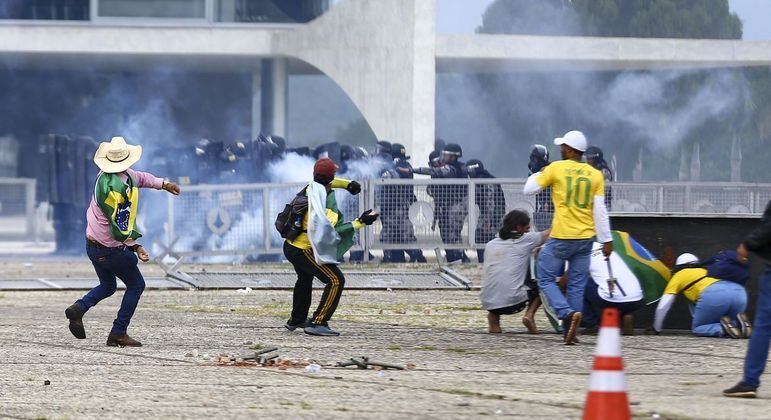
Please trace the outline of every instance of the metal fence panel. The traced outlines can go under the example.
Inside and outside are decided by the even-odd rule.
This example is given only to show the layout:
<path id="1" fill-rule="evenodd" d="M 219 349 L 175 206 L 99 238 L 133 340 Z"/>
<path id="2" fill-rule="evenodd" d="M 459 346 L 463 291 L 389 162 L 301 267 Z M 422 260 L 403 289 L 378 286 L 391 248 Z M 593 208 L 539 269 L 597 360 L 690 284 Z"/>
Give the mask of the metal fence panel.
<path id="1" fill-rule="evenodd" d="M 373 208 L 381 213 L 380 220 L 359 233 L 354 250 L 435 248 L 452 249 L 480 248 L 495 235 L 505 213 L 518 207 L 531 214 L 539 231 L 551 225 L 552 214 L 548 200 L 522 194 L 524 179 L 382 179 L 363 182 L 363 192 L 355 197 L 343 190 L 336 190 L 338 205 L 346 220 L 354 220 L 364 209 Z M 305 184 L 286 184 L 204 185 L 186 187 L 184 193 L 178 197 L 171 197 L 168 211 L 170 248 L 179 255 L 206 256 L 199 261 L 218 261 L 217 256 L 229 256 L 221 261 L 232 260 L 232 255 L 280 254 L 283 241 L 272 226 L 276 216 Z M 638 214 L 743 215 L 757 217 L 771 198 L 771 186 L 763 184 L 706 183 L 612 183 L 606 192 L 611 215 Z"/>
<path id="2" fill-rule="evenodd" d="M 11 239 L 22 239 L 31 240 L 35 238 L 36 231 L 35 202 L 35 196 L 36 180 L 32 179 L 16 178 L 0 178 L 0 237 Z"/>
<path id="3" fill-rule="evenodd" d="M 292 199 L 305 185 L 300 183 L 282 184 L 201 185 L 186 187 L 182 195 L 169 198 L 169 242 L 174 253 L 178 255 L 204 257 L 197 260 L 204 262 L 224 262 L 231 261 L 233 255 L 281 254 L 282 250 L 283 240 L 274 227 L 274 222 L 277 216 Z M 349 220 L 359 216 L 364 198 L 353 197 L 346 191 L 335 190 L 339 208 Z"/>

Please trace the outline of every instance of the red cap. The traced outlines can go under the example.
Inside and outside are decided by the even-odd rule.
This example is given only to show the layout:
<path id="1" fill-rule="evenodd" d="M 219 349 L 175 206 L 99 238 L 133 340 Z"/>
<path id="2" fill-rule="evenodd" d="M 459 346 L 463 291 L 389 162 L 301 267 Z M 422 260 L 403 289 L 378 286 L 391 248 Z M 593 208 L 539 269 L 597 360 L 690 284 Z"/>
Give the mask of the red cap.
<path id="1" fill-rule="evenodd" d="M 315 163 L 313 171 L 314 178 L 328 179 L 330 183 L 336 174 L 337 166 L 334 161 L 328 158 L 321 158 Z"/>

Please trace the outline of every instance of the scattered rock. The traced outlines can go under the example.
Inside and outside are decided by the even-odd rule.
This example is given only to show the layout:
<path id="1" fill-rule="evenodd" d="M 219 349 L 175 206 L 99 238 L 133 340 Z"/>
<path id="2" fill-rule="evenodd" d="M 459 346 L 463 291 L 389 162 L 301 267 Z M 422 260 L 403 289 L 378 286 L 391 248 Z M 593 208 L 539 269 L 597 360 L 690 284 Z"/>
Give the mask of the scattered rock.
<path id="1" fill-rule="evenodd" d="M 45 380 L 44 382 L 44 386 L 47 386 L 51 384 L 50 380 Z"/>

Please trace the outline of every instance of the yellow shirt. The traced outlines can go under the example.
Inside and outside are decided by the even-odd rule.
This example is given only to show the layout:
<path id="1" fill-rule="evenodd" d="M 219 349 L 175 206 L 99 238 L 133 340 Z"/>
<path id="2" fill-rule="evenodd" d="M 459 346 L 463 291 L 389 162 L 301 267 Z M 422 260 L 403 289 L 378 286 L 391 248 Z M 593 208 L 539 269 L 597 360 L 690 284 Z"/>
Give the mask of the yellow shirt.
<path id="1" fill-rule="evenodd" d="M 707 270 L 703 268 L 688 268 L 679 271 L 672 276 L 664 290 L 664 294 L 680 294 L 684 288 L 699 278 L 704 277 L 688 289 L 683 294 L 689 301 L 695 303 L 704 289 L 720 280 L 712 277 L 705 277 L 707 274 Z"/>
<path id="2" fill-rule="evenodd" d="M 548 165 L 535 180 L 543 188 L 552 187 L 552 199 L 555 210 L 555 214 L 552 226 L 551 237 L 559 239 L 587 239 L 595 236 L 594 215 L 594 198 L 598 196 L 604 197 L 604 179 L 602 173 L 586 163 L 569 160 L 559 160 Z"/>

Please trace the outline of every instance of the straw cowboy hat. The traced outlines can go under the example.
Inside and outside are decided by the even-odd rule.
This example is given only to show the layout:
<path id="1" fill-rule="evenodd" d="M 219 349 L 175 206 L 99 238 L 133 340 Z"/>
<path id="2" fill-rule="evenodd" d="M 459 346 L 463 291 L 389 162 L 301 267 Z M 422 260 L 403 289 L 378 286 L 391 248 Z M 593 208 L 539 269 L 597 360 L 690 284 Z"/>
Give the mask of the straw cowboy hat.
<path id="1" fill-rule="evenodd" d="M 140 159 L 142 151 L 142 147 L 138 145 L 128 145 L 123 137 L 112 137 L 111 142 L 102 142 L 99 146 L 94 157 L 94 161 L 101 170 L 106 173 L 118 173 L 126 170 Z"/>

